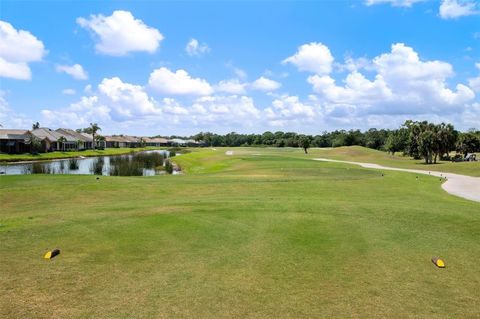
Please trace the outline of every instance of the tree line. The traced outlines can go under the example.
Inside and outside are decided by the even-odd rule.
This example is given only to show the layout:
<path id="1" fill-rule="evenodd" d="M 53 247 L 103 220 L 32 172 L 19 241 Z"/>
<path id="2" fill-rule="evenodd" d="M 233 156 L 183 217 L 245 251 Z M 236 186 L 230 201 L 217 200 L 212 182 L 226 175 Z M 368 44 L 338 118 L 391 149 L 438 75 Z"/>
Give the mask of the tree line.
<path id="1" fill-rule="evenodd" d="M 224 135 L 207 132 L 201 132 L 193 136 L 187 137 L 203 142 L 208 146 L 226 146 L 230 147 L 243 146 L 301 147 L 307 152 L 308 147 L 335 147 L 356 145 L 384 151 L 394 154 L 400 152 L 417 159 L 423 158 L 426 163 L 436 163 L 438 159 L 445 160 L 450 159 L 450 153 L 454 151 L 464 155 L 475 152 L 480 152 L 480 131 L 473 129 L 464 132 L 456 131 L 453 125 L 444 123 L 436 124 L 425 121 L 414 121 L 408 120 L 399 129 L 378 129 L 372 128 L 366 131 L 354 130 L 337 130 L 316 135 L 309 135 L 278 131 L 274 132 L 267 131 L 261 134 L 241 134 L 233 132 Z"/>

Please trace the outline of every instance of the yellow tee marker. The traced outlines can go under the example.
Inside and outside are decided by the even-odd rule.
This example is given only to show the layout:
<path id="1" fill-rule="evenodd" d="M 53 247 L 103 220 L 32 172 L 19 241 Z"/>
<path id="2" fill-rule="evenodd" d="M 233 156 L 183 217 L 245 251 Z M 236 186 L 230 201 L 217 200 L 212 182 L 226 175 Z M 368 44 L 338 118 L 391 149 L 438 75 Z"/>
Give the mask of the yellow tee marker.
<path id="1" fill-rule="evenodd" d="M 440 259 L 440 257 L 434 257 L 433 256 L 432 261 L 438 268 L 445 268 L 445 263 L 443 259 Z"/>
<path id="2" fill-rule="evenodd" d="M 44 259 L 51 259 L 60 254 L 60 250 L 59 249 L 55 249 L 51 251 L 49 251 L 44 255 Z"/>

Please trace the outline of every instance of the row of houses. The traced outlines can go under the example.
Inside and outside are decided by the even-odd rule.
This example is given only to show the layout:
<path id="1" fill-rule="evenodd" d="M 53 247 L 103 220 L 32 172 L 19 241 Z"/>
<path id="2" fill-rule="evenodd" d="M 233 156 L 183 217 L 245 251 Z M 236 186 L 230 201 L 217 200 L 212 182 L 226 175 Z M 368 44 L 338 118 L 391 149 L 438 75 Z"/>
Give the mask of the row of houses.
<path id="1" fill-rule="evenodd" d="M 93 149 L 93 135 L 87 133 L 79 132 L 71 129 L 61 128 L 54 130 L 47 128 L 39 128 L 31 130 L 9 129 L 0 129 L 0 152 L 5 153 L 26 153 L 32 151 L 31 143 L 32 139 L 36 139 L 41 143 L 38 152 L 65 151 Z M 203 144 L 193 140 L 174 139 L 142 137 L 118 135 L 106 136 L 95 141 L 96 148 L 133 148 L 147 146 L 157 147 L 166 146 L 200 146 Z"/>
<path id="2" fill-rule="evenodd" d="M 190 139 L 186 140 L 182 139 L 170 139 L 159 137 L 152 138 L 148 137 L 142 137 L 130 136 L 119 135 L 115 136 L 105 136 L 105 147 L 108 148 L 131 147 L 152 146 L 152 147 L 171 146 L 187 146 L 191 147 L 198 146 L 203 146 L 204 142 L 200 142 Z"/>

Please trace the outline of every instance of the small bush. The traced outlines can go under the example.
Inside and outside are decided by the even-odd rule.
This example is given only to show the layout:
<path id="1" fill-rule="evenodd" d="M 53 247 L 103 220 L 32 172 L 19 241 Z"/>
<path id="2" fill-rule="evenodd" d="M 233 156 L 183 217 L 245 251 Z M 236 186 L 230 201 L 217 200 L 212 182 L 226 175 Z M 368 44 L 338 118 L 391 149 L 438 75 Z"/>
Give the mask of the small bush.
<path id="1" fill-rule="evenodd" d="M 143 164 L 139 161 L 134 161 L 132 156 L 118 156 L 110 158 L 110 167 L 109 174 L 112 176 L 143 176 Z"/>
<path id="2" fill-rule="evenodd" d="M 103 173 L 104 163 L 104 159 L 103 157 L 99 157 L 95 159 L 91 165 L 90 170 L 93 174 L 98 175 L 102 175 Z"/>
<path id="3" fill-rule="evenodd" d="M 166 160 L 165 163 L 165 170 L 168 174 L 172 174 L 173 172 L 173 166 L 169 160 Z"/>
<path id="4" fill-rule="evenodd" d="M 183 147 L 171 147 L 166 150 L 170 152 L 185 154 L 190 153 L 191 153 L 191 150 L 187 148 Z"/>
<path id="5" fill-rule="evenodd" d="M 73 158 L 69 159 L 69 169 L 72 170 L 77 170 L 79 167 L 79 162 L 77 158 Z"/>
<path id="6" fill-rule="evenodd" d="M 163 166 L 164 162 L 164 157 L 161 153 L 155 152 L 150 152 L 146 153 L 142 152 L 143 153 L 137 153 L 132 156 L 132 161 L 139 162 L 144 168 L 151 169 L 155 168 L 159 166 Z"/>
<path id="7" fill-rule="evenodd" d="M 110 166 L 110 172 L 109 172 L 111 176 L 142 176 L 143 174 L 143 167 L 141 167 L 138 163 L 131 161 L 127 159 L 127 160 Z"/>
<path id="8" fill-rule="evenodd" d="M 31 167 L 29 172 L 32 174 L 54 174 L 55 172 L 51 165 L 47 163 L 32 163 Z"/>

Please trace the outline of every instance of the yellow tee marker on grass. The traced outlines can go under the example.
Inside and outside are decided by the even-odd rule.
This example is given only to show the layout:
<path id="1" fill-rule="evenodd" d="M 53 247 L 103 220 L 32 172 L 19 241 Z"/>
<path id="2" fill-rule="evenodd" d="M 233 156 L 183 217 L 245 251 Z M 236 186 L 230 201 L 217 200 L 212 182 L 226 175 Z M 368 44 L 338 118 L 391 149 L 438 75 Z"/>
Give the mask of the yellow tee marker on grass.
<path id="1" fill-rule="evenodd" d="M 441 268 L 445 268 L 445 263 L 442 258 L 441 260 L 440 257 L 434 257 L 433 256 L 432 261 L 437 267 Z"/>
<path id="2" fill-rule="evenodd" d="M 49 251 L 44 255 L 44 259 L 51 259 L 60 254 L 60 250 L 59 249 L 55 249 L 51 251 Z"/>

